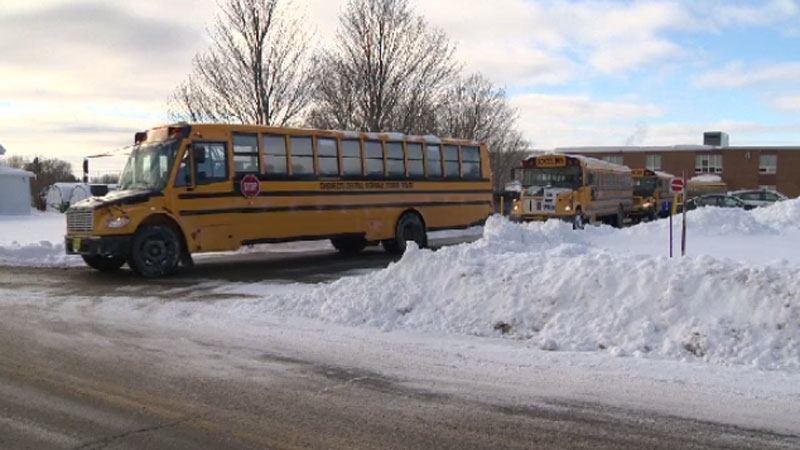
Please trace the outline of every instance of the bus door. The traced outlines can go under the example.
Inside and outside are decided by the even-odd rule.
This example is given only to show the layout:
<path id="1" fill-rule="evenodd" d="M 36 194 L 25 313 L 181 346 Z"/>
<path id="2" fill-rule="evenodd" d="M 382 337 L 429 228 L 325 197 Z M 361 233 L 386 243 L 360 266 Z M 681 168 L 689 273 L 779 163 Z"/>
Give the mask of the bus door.
<path id="1" fill-rule="evenodd" d="M 201 251 L 227 250 L 238 246 L 231 243 L 233 237 L 231 215 L 232 199 L 235 195 L 230 175 L 227 142 L 194 142 L 185 149 L 178 168 L 174 188 L 176 194 L 173 198 L 173 211 L 181 218 L 184 228 L 188 234 L 187 238 L 190 252 Z"/>

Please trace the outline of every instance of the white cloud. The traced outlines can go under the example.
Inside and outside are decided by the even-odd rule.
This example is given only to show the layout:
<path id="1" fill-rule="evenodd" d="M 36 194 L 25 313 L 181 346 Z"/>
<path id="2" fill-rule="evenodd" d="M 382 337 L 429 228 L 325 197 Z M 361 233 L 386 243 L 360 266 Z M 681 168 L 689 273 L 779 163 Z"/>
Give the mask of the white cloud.
<path id="1" fill-rule="evenodd" d="M 519 127 L 532 142 L 536 148 L 549 149 L 557 147 L 581 145 L 622 145 L 625 138 L 635 131 L 637 124 L 661 117 L 664 113 L 660 108 L 648 102 L 638 102 L 634 100 L 608 101 L 597 101 L 588 96 L 579 96 L 528 94 L 511 98 L 511 103 L 520 110 Z"/>
<path id="2" fill-rule="evenodd" d="M 611 44 L 603 48 L 597 49 L 590 59 L 592 66 L 604 73 L 613 73 L 624 72 L 630 68 L 639 67 L 685 53 L 680 47 L 666 40 L 654 39 L 646 39 L 642 41 L 628 41 Z"/>
<path id="3" fill-rule="evenodd" d="M 778 110 L 790 113 L 800 113 L 800 94 L 795 94 L 781 97 L 774 100 L 772 105 Z"/>
<path id="4" fill-rule="evenodd" d="M 766 65 L 746 64 L 742 62 L 735 62 L 720 70 L 707 73 L 695 79 L 695 86 L 703 88 L 739 88 L 768 83 L 791 83 L 795 84 L 800 77 L 800 62 L 788 62 Z"/>
<path id="5" fill-rule="evenodd" d="M 746 2 L 743 4 L 729 1 L 721 2 L 713 2 L 714 7 L 708 10 L 709 17 L 715 22 L 724 26 L 751 25 L 766 25 L 788 21 L 800 16 L 800 8 L 795 0 L 772 0 L 765 2 Z M 708 6 L 710 2 L 701 2 Z"/>
<path id="6" fill-rule="evenodd" d="M 695 22 L 686 9 L 676 3 L 553 2 L 545 1 L 500 0 L 489 2 L 478 0 L 463 0 L 455 7 L 452 2 L 418 0 L 416 6 L 431 23 L 442 28 L 458 42 L 469 65 L 489 75 L 493 73 L 517 74 L 517 85 L 553 84 L 557 80 L 563 84 L 572 81 L 578 72 L 585 76 L 592 74 L 579 67 L 594 68 L 603 74 L 628 72 L 682 54 L 681 47 L 662 35 L 670 30 L 694 27 Z M 520 65 L 527 65 L 530 70 L 521 70 Z M 527 51 L 519 52 L 517 47 L 524 47 Z M 533 70 L 541 73 L 532 77 Z"/>

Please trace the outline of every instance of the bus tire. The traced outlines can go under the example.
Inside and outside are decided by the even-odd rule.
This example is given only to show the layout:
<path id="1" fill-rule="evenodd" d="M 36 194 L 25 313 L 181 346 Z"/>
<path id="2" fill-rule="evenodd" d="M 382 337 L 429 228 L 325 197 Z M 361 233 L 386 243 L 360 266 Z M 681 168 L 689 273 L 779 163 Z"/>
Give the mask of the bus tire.
<path id="1" fill-rule="evenodd" d="M 625 212 L 623 206 L 619 205 L 616 215 L 614 218 L 614 221 L 613 226 L 617 228 L 622 228 L 624 225 L 625 216 Z"/>
<path id="2" fill-rule="evenodd" d="M 155 224 L 142 226 L 133 237 L 127 263 L 135 273 L 145 277 L 156 277 L 174 274 L 177 270 L 181 254 L 181 243 L 175 231 L 169 226 Z"/>
<path id="3" fill-rule="evenodd" d="M 405 252 L 407 245 L 407 241 L 414 241 L 420 249 L 427 247 L 427 233 L 424 225 L 420 217 L 416 213 L 407 212 L 402 215 L 398 221 L 396 228 L 395 239 L 383 241 L 382 245 L 387 252 L 395 254 L 401 254 Z"/>
<path id="4" fill-rule="evenodd" d="M 356 237 L 350 236 L 345 237 L 331 238 L 330 240 L 333 247 L 342 254 L 349 255 L 354 255 L 359 253 L 367 246 L 367 242 L 362 235 Z"/>
<path id="5" fill-rule="evenodd" d="M 582 212 L 581 208 L 577 208 L 575 214 L 573 218 L 572 225 L 573 229 L 579 229 L 581 230 L 585 228 L 585 221 Z"/>
<path id="6" fill-rule="evenodd" d="M 81 255 L 86 264 L 93 269 L 105 273 L 114 272 L 121 268 L 121 266 L 125 264 L 126 260 L 125 256 L 107 255 Z"/>

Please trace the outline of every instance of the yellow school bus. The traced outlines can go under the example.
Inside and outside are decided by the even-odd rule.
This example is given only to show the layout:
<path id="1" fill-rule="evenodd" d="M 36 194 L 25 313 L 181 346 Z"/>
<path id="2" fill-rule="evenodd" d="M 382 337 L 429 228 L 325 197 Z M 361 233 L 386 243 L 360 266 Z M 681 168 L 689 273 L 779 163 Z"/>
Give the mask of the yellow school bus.
<path id="1" fill-rule="evenodd" d="M 137 133 L 116 192 L 103 197 L 87 199 L 67 210 L 66 253 L 81 255 L 88 265 L 100 271 L 115 271 L 126 262 L 135 273 L 149 277 L 173 274 L 180 264 L 191 265 L 194 253 L 236 250 L 242 246 L 302 240 L 329 239 L 341 253 L 357 253 L 368 245 L 381 243 L 388 252 L 403 253 L 407 240 L 426 247 L 428 231 L 471 227 L 483 223 L 493 211 L 491 175 L 486 145 L 471 141 L 387 133 L 369 133 L 244 125 L 176 123 Z"/>
<path id="2" fill-rule="evenodd" d="M 638 168 L 632 169 L 634 198 L 634 206 L 629 216 L 635 223 L 644 220 L 653 220 L 659 217 L 667 217 L 671 212 L 674 199 L 674 195 L 671 189 L 671 182 L 674 176 L 664 172 Z"/>
<path id="3" fill-rule="evenodd" d="M 573 228 L 582 229 L 587 221 L 592 222 L 603 221 L 617 227 L 623 226 L 625 218 L 633 206 L 632 174 L 630 168 L 597 159 L 578 155 L 556 154 L 546 154 L 529 158 L 522 163 L 522 192 L 519 199 L 515 202 L 510 218 L 516 221 L 546 220 L 554 218 L 573 222 Z"/>

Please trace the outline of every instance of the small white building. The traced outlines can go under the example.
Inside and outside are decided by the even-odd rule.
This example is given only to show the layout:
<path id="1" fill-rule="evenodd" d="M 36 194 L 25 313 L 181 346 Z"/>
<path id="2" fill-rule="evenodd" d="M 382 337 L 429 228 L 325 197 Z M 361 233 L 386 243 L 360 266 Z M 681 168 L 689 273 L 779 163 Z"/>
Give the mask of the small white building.
<path id="1" fill-rule="evenodd" d="M 30 180 L 34 177 L 33 173 L 23 170 L 0 165 L 0 215 L 28 215 L 31 213 L 32 201 L 30 189 Z"/>

